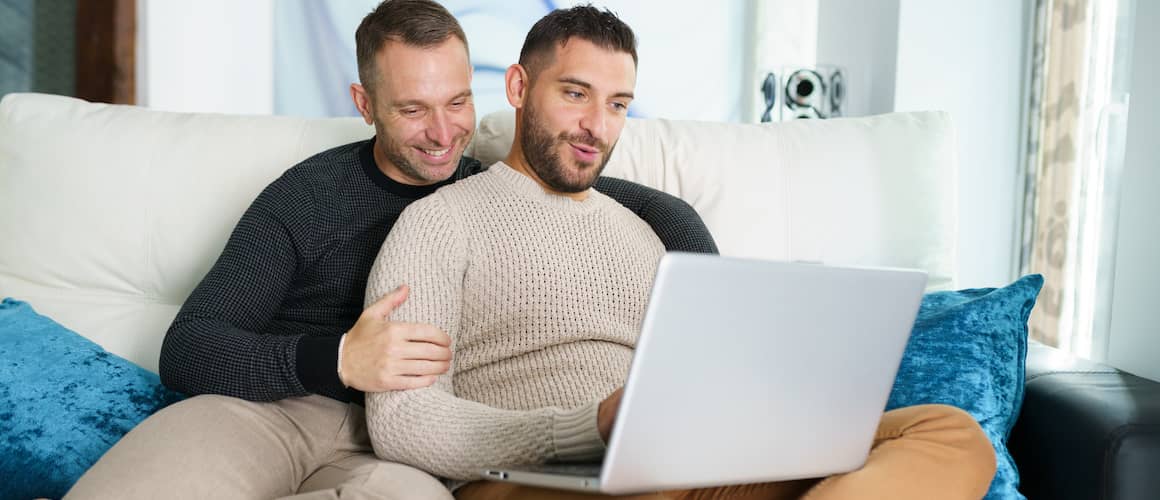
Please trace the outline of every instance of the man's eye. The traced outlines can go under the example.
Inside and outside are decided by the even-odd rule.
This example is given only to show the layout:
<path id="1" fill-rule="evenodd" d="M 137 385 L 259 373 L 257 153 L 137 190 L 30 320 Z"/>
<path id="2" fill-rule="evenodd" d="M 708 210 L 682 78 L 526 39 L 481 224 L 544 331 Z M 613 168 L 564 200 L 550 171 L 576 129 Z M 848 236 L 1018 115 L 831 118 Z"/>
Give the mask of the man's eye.
<path id="1" fill-rule="evenodd" d="M 623 111 L 627 110 L 628 105 L 624 103 L 618 102 L 613 102 L 612 105 L 615 110 L 619 111 Z"/>
<path id="2" fill-rule="evenodd" d="M 575 91 L 566 91 L 566 95 L 571 98 L 575 99 L 579 99 L 583 97 L 583 94 L 579 92 Z"/>
<path id="3" fill-rule="evenodd" d="M 451 102 L 451 106 L 456 108 L 461 107 L 465 104 L 465 100 L 457 100 L 459 101 L 455 101 Z"/>
<path id="4" fill-rule="evenodd" d="M 408 109 L 404 109 L 400 110 L 400 113 L 405 116 L 414 116 L 418 114 L 420 110 L 411 108 L 406 108 Z"/>

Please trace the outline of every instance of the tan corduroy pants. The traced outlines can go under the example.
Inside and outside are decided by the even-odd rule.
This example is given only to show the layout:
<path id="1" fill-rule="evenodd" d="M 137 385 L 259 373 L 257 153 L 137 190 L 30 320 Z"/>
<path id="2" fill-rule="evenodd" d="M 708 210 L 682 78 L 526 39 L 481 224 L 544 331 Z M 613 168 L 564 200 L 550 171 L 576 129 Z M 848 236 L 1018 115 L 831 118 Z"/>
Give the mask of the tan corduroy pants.
<path id="1" fill-rule="evenodd" d="M 380 461 L 373 454 L 365 424 L 365 410 L 361 406 L 342 403 L 320 395 L 259 404 L 227 396 L 197 396 L 168 407 L 145 420 L 116 443 L 71 489 L 66 499 L 270 499 L 274 498 L 315 499 L 452 499 L 444 485 L 428 474 L 412 467 Z"/>
<path id="2" fill-rule="evenodd" d="M 992 446 L 975 420 L 962 410 L 945 405 L 923 405 L 894 410 L 883 414 L 867 463 L 859 470 L 826 478 L 665 492 L 616 497 L 592 495 L 485 481 L 470 483 L 455 492 L 458 500 L 506 499 L 511 500 L 543 499 L 548 500 L 614 498 L 641 500 L 648 499 L 692 500 L 697 499 L 779 500 L 786 499 L 823 500 L 901 500 L 913 499 L 979 500 L 986 492 L 995 472 L 996 459 Z"/>

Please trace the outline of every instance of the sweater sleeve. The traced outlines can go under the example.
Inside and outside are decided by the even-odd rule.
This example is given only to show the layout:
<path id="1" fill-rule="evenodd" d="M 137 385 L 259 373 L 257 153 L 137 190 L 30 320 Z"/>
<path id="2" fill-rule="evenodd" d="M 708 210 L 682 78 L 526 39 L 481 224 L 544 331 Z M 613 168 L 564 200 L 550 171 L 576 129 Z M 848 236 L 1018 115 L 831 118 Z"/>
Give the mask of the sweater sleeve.
<path id="1" fill-rule="evenodd" d="M 445 478 L 460 480 L 477 479 L 482 469 L 492 466 L 542 463 L 553 460 L 588 460 L 602 457 L 604 445 L 597 430 L 596 416 L 598 401 L 574 409 L 544 408 L 528 411 L 503 410 L 456 397 L 453 384 L 453 367 L 432 386 L 423 389 L 366 394 L 367 425 L 375 452 L 381 459 L 409 464 Z M 372 268 L 367 285 L 366 304 L 370 304 L 401 284 L 407 284 L 411 291 L 407 301 L 394 311 L 390 320 L 433 324 L 448 333 L 452 340 L 453 355 L 461 334 L 459 330 L 463 282 L 468 260 L 468 244 L 457 219 L 437 192 L 406 209 L 387 238 Z"/>
<path id="2" fill-rule="evenodd" d="M 664 192 L 622 179 L 601 176 L 593 187 L 613 199 L 633 212 L 650 226 L 664 245 L 667 251 L 676 251 L 715 254 L 719 253 L 713 237 L 695 209 L 683 200 Z"/>
<path id="3" fill-rule="evenodd" d="M 166 386 L 187 394 L 218 394 L 256 401 L 268 401 L 307 395 L 308 391 L 298 379 L 295 369 L 296 349 L 302 335 L 260 335 L 270 322 L 290 287 L 298 261 L 298 253 L 289 230 L 274 215 L 279 185 L 271 184 L 258 197 L 241 218 L 217 261 L 187 299 L 168 331 L 163 342 L 159 366 L 160 376 Z"/>

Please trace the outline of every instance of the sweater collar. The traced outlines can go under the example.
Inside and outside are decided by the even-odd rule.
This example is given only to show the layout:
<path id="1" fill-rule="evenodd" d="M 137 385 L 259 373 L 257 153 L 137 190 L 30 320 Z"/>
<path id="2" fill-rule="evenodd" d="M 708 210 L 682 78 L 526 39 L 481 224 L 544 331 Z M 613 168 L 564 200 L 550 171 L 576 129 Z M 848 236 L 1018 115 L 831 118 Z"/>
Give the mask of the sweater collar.
<path id="1" fill-rule="evenodd" d="M 466 156 L 462 157 L 455 173 L 449 179 L 430 185 L 420 186 L 405 184 L 390 178 L 380 169 L 374 157 L 373 150 L 377 138 L 371 138 L 359 149 L 359 162 L 365 173 L 376 185 L 392 194 L 409 199 L 419 199 L 432 193 L 439 188 L 452 183 L 465 176 L 465 163 L 475 162 Z"/>
<path id="2" fill-rule="evenodd" d="M 602 205 L 607 197 L 593 188 L 589 188 L 588 196 L 580 202 L 564 195 L 550 193 L 545 191 L 542 186 L 530 177 L 514 169 L 502 161 L 491 166 L 488 171 L 520 196 L 540 203 L 566 211 L 584 212 L 595 209 Z"/>

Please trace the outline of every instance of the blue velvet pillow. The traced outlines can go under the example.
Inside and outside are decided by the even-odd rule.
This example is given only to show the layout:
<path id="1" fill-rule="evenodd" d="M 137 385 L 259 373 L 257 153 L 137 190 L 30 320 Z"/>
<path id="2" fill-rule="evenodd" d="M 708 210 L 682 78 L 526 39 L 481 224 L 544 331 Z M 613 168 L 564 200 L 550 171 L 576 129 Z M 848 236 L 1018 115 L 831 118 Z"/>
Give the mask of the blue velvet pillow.
<path id="1" fill-rule="evenodd" d="M 1027 321 L 1043 283 L 1041 275 L 1028 275 L 1003 288 L 991 288 L 929 293 L 924 297 L 887 406 L 887 410 L 912 405 L 938 403 L 959 407 L 975 417 L 994 446 L 999 466 L 985 499 L 1024 499 L 1018 491 L 1018 472 L 1005 444 L 1019 413 L 1023 398 L 1027 347 Z"/>
<path id="2" fill-rule="evenodd" d="M 0 304 L 0 479 L 0 498 L 61 497 L 100 456 L 128 431 L 146 417 L 182 397 L 160 385 L 159 376 L 105 350 L 48 318 L 38 314 L 26 303 L 6 298 Z"/>

